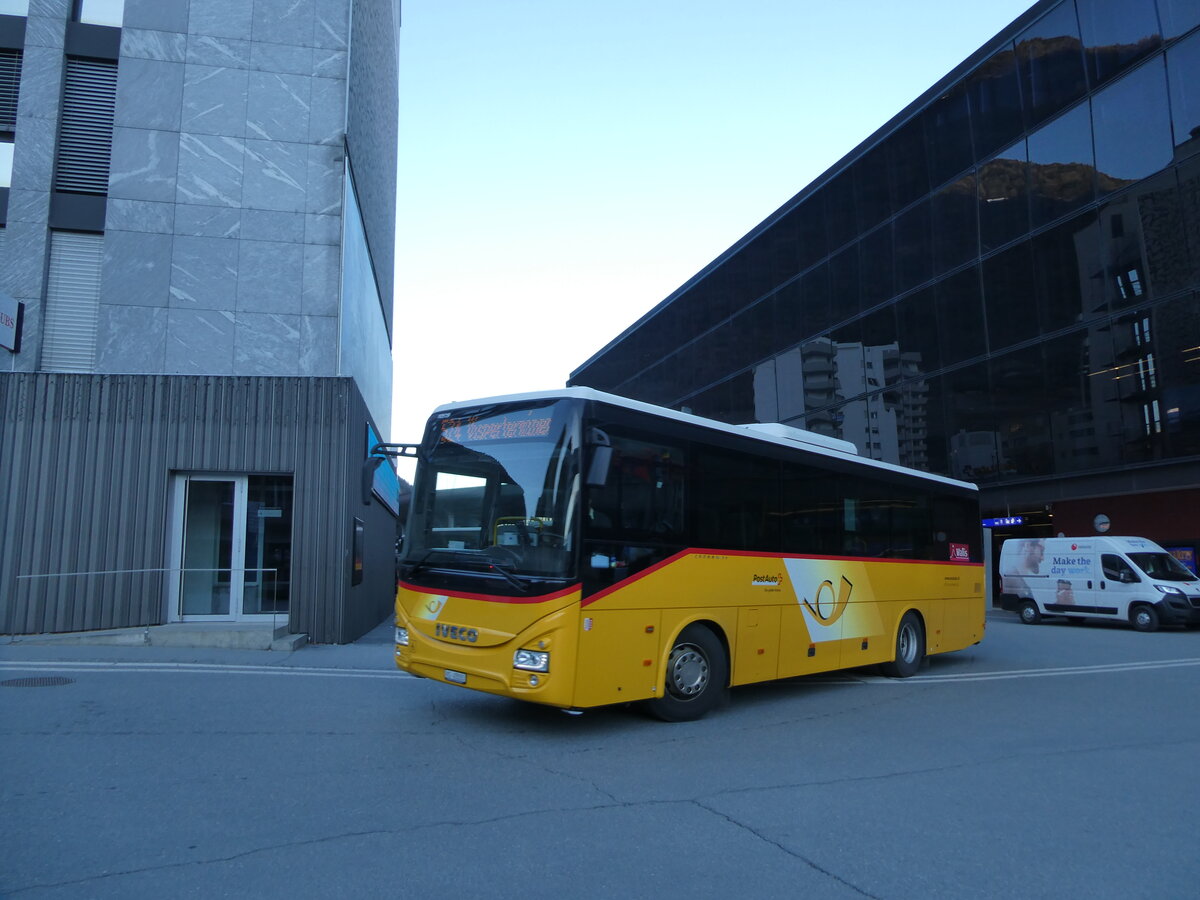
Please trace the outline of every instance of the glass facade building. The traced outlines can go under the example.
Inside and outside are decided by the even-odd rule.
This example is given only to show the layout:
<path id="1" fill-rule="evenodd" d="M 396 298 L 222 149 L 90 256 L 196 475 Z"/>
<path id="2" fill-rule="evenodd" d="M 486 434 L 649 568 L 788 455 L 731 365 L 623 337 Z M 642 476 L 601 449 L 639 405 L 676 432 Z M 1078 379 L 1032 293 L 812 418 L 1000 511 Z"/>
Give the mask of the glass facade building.
<path id="1" fill-rule="evenodd" d="M 731 422 L 778 421 L 853 441 L 864 455 L 978 482 L 987 515 L 1019 515 L 1043 533 L 1090 534 L 1097 515 L 1106 514 L 1114 533 L 1140 533 L 1194 550 L 1200 529 L 1189 512 L 1200 495 L 1200 4 L 1195 0 L 1043 0 L 572 374 L 569 381 Z"/>

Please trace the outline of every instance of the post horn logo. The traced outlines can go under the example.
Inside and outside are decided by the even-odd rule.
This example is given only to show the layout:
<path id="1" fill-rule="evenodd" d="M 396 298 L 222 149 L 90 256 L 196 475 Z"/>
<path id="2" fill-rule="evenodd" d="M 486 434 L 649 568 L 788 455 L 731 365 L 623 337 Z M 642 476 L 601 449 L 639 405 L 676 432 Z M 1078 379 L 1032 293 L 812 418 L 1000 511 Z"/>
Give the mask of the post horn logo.
<path id="1" fill-rule="evenodd" d="M 835 593 L 834 586 L 831 580 L 824 580 L 817 589 L 814 600 L 804 599 L 803 604 L 822 625 L 832 625 L 842 616 L 847 606 L 854 586 L 845 576 L 841 576 L 840 589 Z"/>

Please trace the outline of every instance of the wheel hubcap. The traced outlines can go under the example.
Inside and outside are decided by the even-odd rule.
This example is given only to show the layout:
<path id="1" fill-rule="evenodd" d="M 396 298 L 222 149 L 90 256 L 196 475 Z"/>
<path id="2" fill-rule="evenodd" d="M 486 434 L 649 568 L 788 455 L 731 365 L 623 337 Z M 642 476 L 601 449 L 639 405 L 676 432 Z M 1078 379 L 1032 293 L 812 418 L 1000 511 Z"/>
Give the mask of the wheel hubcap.
<path id="1" fill-rule="evenodd" d="M 688 700 L 701 693 L 707 685 L 709 677 L 709 664 L 701 650 L 693 645 L 681 645 L 673 650 L 669 663 L 669 674 L 668 685 L 672 694 Z"/>
<path id="2" fill-rule="evenodd" d="M 916 647 L 916 637 L 915 632 L 912 626 L 907 624 L 901 628 L 899 639 L 899 656 L 906 662 L 911 663 L 915 657 Z"/>

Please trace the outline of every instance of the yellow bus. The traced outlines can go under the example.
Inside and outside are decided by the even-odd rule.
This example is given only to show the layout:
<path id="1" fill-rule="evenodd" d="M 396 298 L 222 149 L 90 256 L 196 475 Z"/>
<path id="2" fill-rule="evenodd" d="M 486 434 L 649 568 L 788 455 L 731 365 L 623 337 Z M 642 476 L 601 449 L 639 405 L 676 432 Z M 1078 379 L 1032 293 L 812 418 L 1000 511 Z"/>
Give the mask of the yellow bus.
<path id="1" fill-rule="evenodd" d="M 985 625 L 983 547 L 976 486 L 859 457 L 853 444 L 780 425 L 731 425 L 583 388 L 571 388 L 443 405 L 430 418 L 419 450 L 395 604 L 395 662 L 405 672 L 449 684 L 575 711 L 608 704 L 645 702 L 652 713 L 669 722 L 698 718 L 715 706 L 732 686 L 871 665 L 896 678 L 914 674 L 926 655 L 958 650 L 981 641 Z"/>

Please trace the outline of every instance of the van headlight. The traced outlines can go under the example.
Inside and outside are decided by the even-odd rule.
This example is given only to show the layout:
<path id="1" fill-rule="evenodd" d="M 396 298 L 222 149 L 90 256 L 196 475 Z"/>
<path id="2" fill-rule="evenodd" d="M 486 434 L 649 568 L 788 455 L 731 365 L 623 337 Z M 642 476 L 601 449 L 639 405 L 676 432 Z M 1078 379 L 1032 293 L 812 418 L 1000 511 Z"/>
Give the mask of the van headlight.
<path id="1" fill-rule="evenodd" d="M 1187 597 L 1184 591 L 1176 587 L 1160 585 L 1156 584 L 1155 586 L 1157 590 L 1165 594 L 1174 596 Z"/>
<path id="2" fill-rule="evenodd" d="M 520 670 L 545 673 L 549 671 L 549 652 L 520 649 L 515 652 L 513 667 Z"/>

